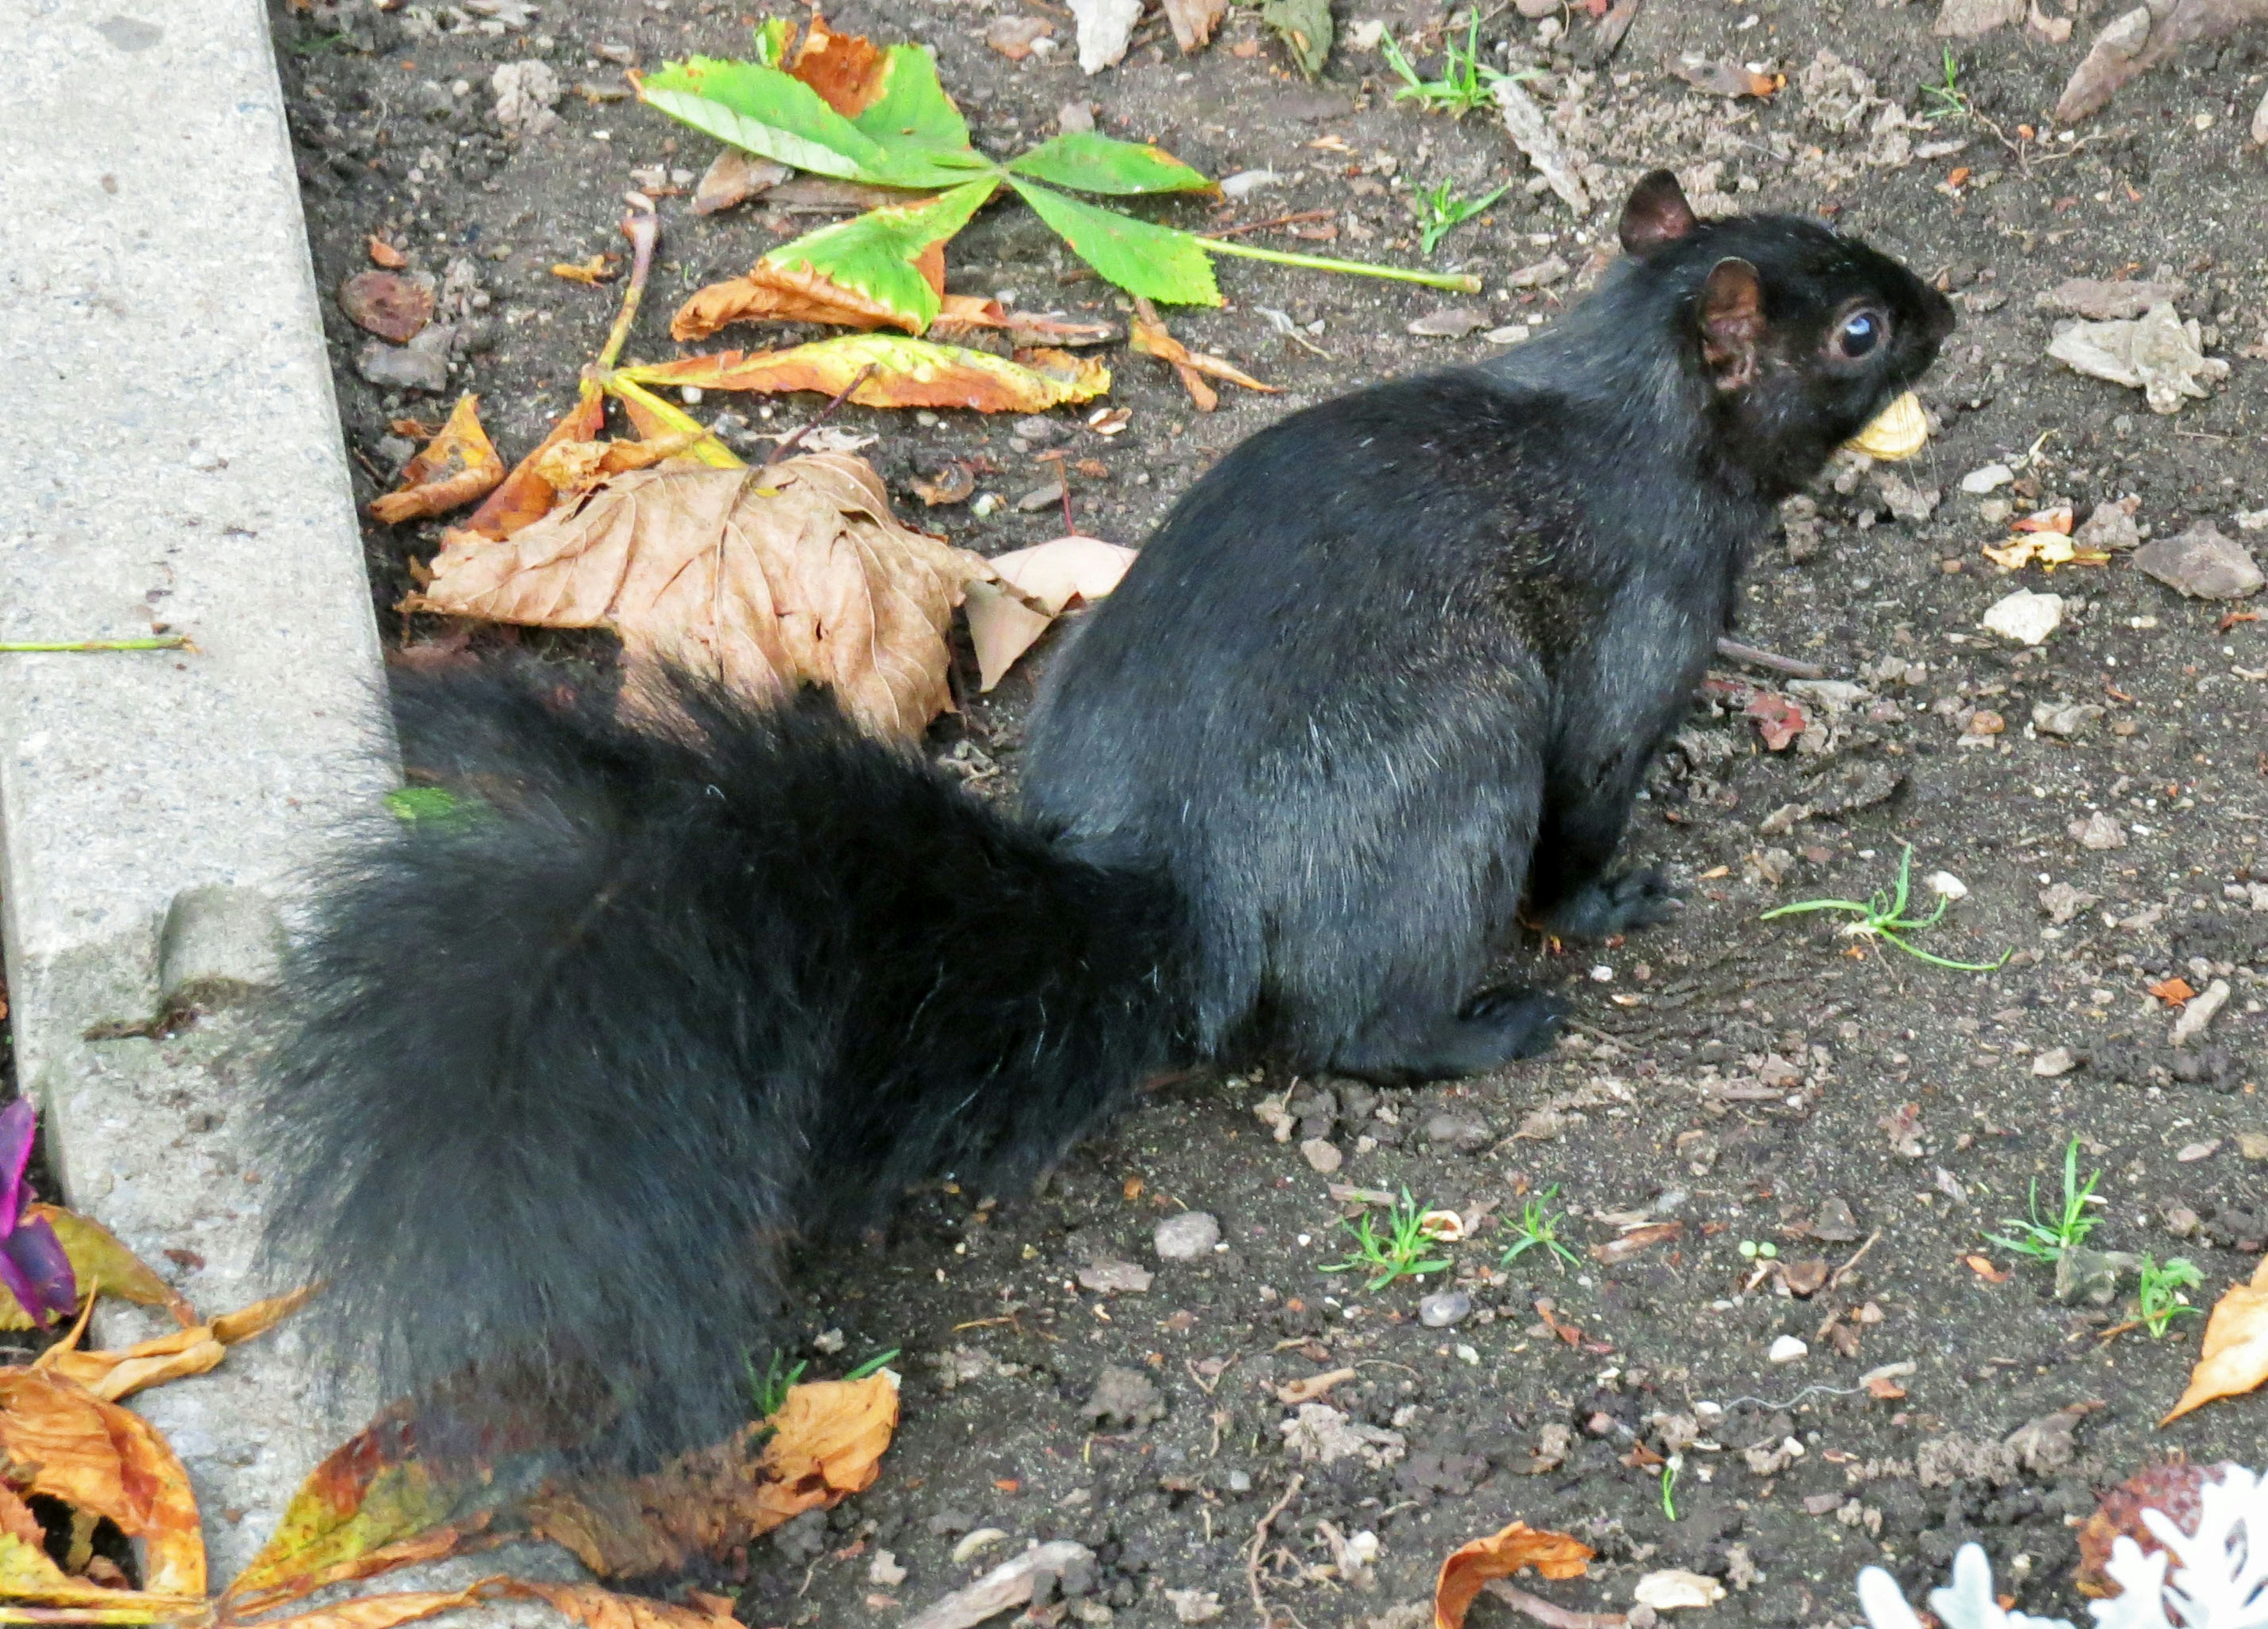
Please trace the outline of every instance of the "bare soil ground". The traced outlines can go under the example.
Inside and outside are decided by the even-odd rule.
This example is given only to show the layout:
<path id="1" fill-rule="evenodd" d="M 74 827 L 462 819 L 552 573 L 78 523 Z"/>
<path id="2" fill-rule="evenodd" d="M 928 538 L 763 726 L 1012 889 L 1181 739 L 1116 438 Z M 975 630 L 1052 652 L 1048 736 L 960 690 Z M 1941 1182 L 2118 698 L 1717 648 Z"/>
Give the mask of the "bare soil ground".
<path id="1" fill-rule="evenodd" d="M 2073 1614 L 2073 1526 L 2106 1484 L 2166 1452 L 2259 1463 L 2268 1398 L 2246 1398 L 2155 1430 L 2195 1358 L 2199 1320 L 2104 1338 L 2126 1306 L 2058 1303 L 2051 1271 L 1984 1242 L 2036 1177 L 2052 1193 L 2071 1139 L 2102 1181 L 2095 1245 L 2195 1261 L 2205 1301 L 2252 1267 L 2268 1229 L 2268 627 L 2175 595 L 2130 563 L 2007 579 L 1977 551 L 2007 533 L 1988 505 L 2098 506 L 2130 495 L 2156 536 L 2268 505 L 2264 403 L 2268 170 L 2246 139 L 2268 38 L 2201 48 L 2134 85 L 2071 140 L 2043 117 L 2104 10 L 2056 45 L 2011 28 L 1955 46 L 1966 112 L 1921 94 L 1945 70 L 1926 5 L 1649 0 L 1612 63 L 1594 71 L 1580 11 L 1565 40 L 1500 6 L 1482 27 L 1490 61 L 1542 68 L 1532 87 L 1597 168 L 1599 210 L 1583 222 L 1543 192 L 1489 113 L 1455 122 L 1395 103 L 1380 57 L 1342 48 L 1311 85 L 1245 9 L 1188 59 L 1153 18 L 1123 66 L 1088 79 L 1064 51 L 1013 64 L 982 42 L 987 22 L 1023 7 L 1071 33 L 1049 0 L 848 0 L 834 27 L 932 44 L 983 145 L 1007 151 L 1050 133 L 1064 103 L 1095 104 L 1103 130 L 1154 140 L 1218 176 L 1264 168 L 1281 179 L 1235 203 L 1170 205 L 1195 225 L 1315 211 L 1334 240 L 1261 242 L 1414 263 L 1413 190 L 1513 188 L 1432 259 L 1486 277 L 1481 299 L 1226 262 L 1226 309 L 1170 314 L 1176 333 L 1284 387 L 1199 415 L 1158 364 L 1113 353 L 1127 431 L 1106 441 L 1058 413 L 1062 444 L 1108 468 L 1072 487 L 1082 527 L 1132 544 L 1210 459 L 1274 416 L 1374 378 L 1488 355 L 1487 341 L 1412 338 L 1406 323 L 1454 303 L 1500 327 L 1550 318 L 1595 270 L 1622 192 L 1646 167 L 1675 166 L 1705 207 L 1824 210 L 1958 293 L 1963 326 L 1922 394 L 1942 428 L 1908 483 L 1941 493 L 1933 512 L 1847 470 L 1754 563 L 1741 636 L 1865 687 L 1801 745 L 1769 752 L 1748 720 L 1705 706 L 1654 777 L 1632 846 L 1696 880 L 1681 923 L 1620 945 L 1539 960 L 1581 1018 L 1557 1057 L 1484 1080 L 1385 1095 L 1332 1081 L 1206 1078 L 1167 1088 L 1072 1158 L 1041 1197 L 932 1191 L 870 1252 L 814 1262 L 804 1318 L 820 1372 L 901 1346 L 906 1418 L 879 1486 L 762 1544 L 731 1578 L 750 1625 L 891 1623 L 1007 1552 L 949 1559 L 970 1529 L 1085 1540 L 1101 1558 L 1043 1617 L 1153 1625 L 1217 1594 L 1226 1623 L 1255 1621 L 1252 1588 L 1307 1625 L 1404 1624 L 1450 1547 L 1519 1516 L 1599 1546 L 1590 1577 L 1542 1590 L 1581 1610 L 1623 1610 L 1641 1574 L 1681 1566 L 1725 1581 L 1717 1624 L 1850 1623 L 1856 1568 L 1877 1560 L 1917 1586 L 1979 1537 L 2024 1611 Z M 549 0 L 530 26 L 497 33 L 446 6 L 277 15 L 317 266 L 327 285 L 364 268 L 367 236 L 392 234 L 420 269 L 477 284 L 449 387 L 475 388 L 509 460 L 560 411 L 614 305 L 547 269 L 612 248 L 624 188 L 683 186 L 714 149 L 632 102 L 566 96 L 548 134 L 507 137 L 490 114 L 493 68 L 531 56 L 610 97 L 626 64 L 746 49 L 747 18 L 707 0 Z M 2170 276 L 2234 376 L 2174 417 L 2050 361 L 2038 294 L 2068 276 Z M 986 553 L 1055 535 L 1054 511 L 922 509 L 908 483 L 953 457 L 989 456 L 1009 500 L 1048 483 L 1035 437 L 1002 420 L 844 411 L 910 516 Z M 1830 917 L 1759 924 L 1771 905 L 1883 887 L 1906 843 L 1970 891 L 1926 944 L 2000 971 L 1949 972 L 1835 934 Z M 1027 214 L 997 206 L 953 246 L 950 287 L 1101 317 L 1124 308 Z M 1423 1286 L 1323 1274 L 1346 1246 L 1332 1182 L 1490 1214 Z M 630 354 L 664 357 L 674 300 L 815 220 L 757 206 L 706 219 L 665 195 L 663 262 Z M 360 334 L 335 321 L 338 389 L 352 450 L 377 491 L 397 461 L 389 418 L 438 416 L 446 398 L 382 393 L 357 375 Z M 1028 674 L 937 732 L 1012 785 Z M 1278 1388 L 1346 1367 L 1324 1403 L 1380 1436 L 1302 1462 Z M 1984 608 L 2019 585 L 2077 596 L 2036 652 L 1977 631 Z M 2202 1042 L 2176 1050 L 2149 984 L 2172 976 L 2233 991 Z M 1670 77 L 1686 52 L 1787 75 L 1769 101 L 1727 102 Z M 1556 1185 L 1577 1268 L 1535 1249 L 1498 1268 L 1522 1200 Z M 1421 0 L 1362 0 L 1338 20 L 1381 18 L 1430 65 L 1448 15 Z M 1219 1219 L 1219 1247 L 1194 1263 L 1157 1259 L 1152 1229 L 1186 1208 Z M 433 536 L 372 527 L 372 577 L 389 608 Z M 1326 1525 L 1381 1542 L 1370 1588 L 1335 1576 Z M 1995 1447 L 2026 1422 L 2085 1403 L 2075 1434 L 2020 1454 Z M 1670 1518 L 1642 1453 L 1691 1437 Z M 1156 1273 L 1145 1293 L 1084 1289 L 1079 1270 L 1117 1260 Z M 1683 1230 L 1619 1260 L 1590 1254 L 1639 1220 Z M 789 428 L 818 404 L 806 397 L 736 411 L 754 431 Z M 1419 1297 L 1454 1284 L 1470 1309 L 1450 1327 L 1419 1323 Z M 2030 453 L 2013 488 L 1965 494 L 1964 473 Z M 2066 702 L 2107 710 L 2065 738 L 2031 722 Z M 1557 256 L 1569 281 L 1513 290 L 1509 274 Z M 1860 1377 L 1904 1361 L 1903 1397 L 1870 1397 Z M 1946 115 L 1929 129 L 1881 130 L 1883 107 Z M 2073 828 L 2099 814 L 2122 845 L 2083 847 Z M 1249 1567 L 1256 1522 L 1303 1476 Z M 1301 1148 L 1325 1142 L 1344 1162 L 1327 1178 Z"/>

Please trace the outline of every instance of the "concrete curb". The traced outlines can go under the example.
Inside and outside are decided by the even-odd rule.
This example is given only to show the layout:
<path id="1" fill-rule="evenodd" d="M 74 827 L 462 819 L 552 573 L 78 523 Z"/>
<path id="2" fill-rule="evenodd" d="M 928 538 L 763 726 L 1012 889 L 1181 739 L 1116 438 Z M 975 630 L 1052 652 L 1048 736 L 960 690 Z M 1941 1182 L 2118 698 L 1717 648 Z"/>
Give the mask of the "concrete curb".
<path id="1" fill-rule="evenodd" d="M 0 270 L 0 641 L 137 638 L 169 627 L 194 638 L 194 652 L 0 655 L 0 889 L 18 1085 L 40 1105 L 68 1202 L 103 1220 L 208 1314 L 275 1291 L 252 1272 L 261 1188 L 242 1144 L 263 1027 L 252 995 L 274 980 L 291 881 L 341 825 L 377 817 L 395 774 L 377 638 L 277 77 L 261 0 L 0 0 L 12 73 L 0 106 L 0 218 L 11 223 Z M 299 1480 L 367 1414 L 367 1397 L 319 1396 L 291 1326 L 233 1353 L 218 1371 L 136 1398 L 183 1456 L 200 1502 L 215 1582 L 232 1577 L 271 1530 Z M 91 1026 L 144 1020 L 183 997 L 218 1009 L 173 1037 L 88 1040 Z M 136 1309 L 103 1312 L 95 1337 L 113 1345 L 158 1327 Z"/>

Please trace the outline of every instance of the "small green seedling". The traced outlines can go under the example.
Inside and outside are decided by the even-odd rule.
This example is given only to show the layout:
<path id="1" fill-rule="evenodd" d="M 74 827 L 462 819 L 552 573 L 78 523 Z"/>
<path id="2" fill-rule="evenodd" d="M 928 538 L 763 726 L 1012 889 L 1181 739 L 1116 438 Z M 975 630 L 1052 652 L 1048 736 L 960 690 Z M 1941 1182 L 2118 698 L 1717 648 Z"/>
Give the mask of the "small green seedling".
<path id="1" fill-rule="evenodd" d="M 1436 1241 L 1424 1225 L 1422 1213 L 1405 1187 L 1388 1216 L 1388 1232 L 1382 1237 L 1373 1227 L 1372 1216 L 1366 1212 L 1357 1223 L 1341 1223 L 1354 1241 L 1356 1249 L 1340 1262 L 1320 1269 L 1326 1273 L 1360 1272 L 1370 1273 L 1364 1286 L 1373 1293 L 1403 1277 L 1416 1278 L 1450 1268 L 1448 1259 L 1425 1257 Z"/>
<path id="2" fill-rule="evenodd" d="M 2146 1257 L 2138 1272 L 2137 1319 L 2153 1338 L 2163 1338 L 2177 1317 L 2197 1316 L 2199 1309 L 2191 1305 L 2183 1291 L 2200 1285 L 2203 1277 L 2193 1263 L 2183 1257 L 2172 1257 L 2161 1264 Z"/>
<path id="3" fill-rule="evenodd" d="M 1563 1274 L 1569 1266 L 1580 1266 L 1580 1259 L 1557 1235 L 1557 1229 L 1565 1215 L 1552 1212 L 1549 1206 L 1560 1190 L 1556 1183 L 1525 1201 L 1519 1220 L 1513 1225 L 1513 1242 L 1501 1257 L 1499 1265 L 1506 1267 L 1526 1252 L 1540 1247 L 1557 1258 Z"/>
<path id="4" fill-rule="evenodd" d="M 2013 951 L 2007 951 L 1993 963 L 1975 963 L 1949 960 L 1918 947 L 1901 936 L 1932 927 L 1941 918 L 1951 902 L 1949 896 L 1940 896 L 1936 909 L 1924 918 L 1910 918 L 1905 915 L 1910 897 L 1911 844 L 1904 844 L 1895 888 L 1889 895 L 1877 891 L 1867 903 L 1832 898 L 1796 902 L 1764 913 L 1759 919 L 1767 921 L 1787 916 L 1826 910 L 1852 914 L 1859 919 L 1844 925 L 1838 932 L 1850 937 L 1883 940 L 1919 961 L 1954 970 L 1993 971 L 2005 965 Z"/>
<path id="5" fill-rule="evenodd" d="M 1509 183 L 1476 200 L 1464 200 L 1455 196 L 1454 181 L 1446 180 L 1430 190 L 1418 190 L 1415 195 L 1415 206 L 1419 222 L 1421 250 L 1429 255 L 1449 232 L 1490 207 L 1508 190 Z"/>
<path id="6" fill-rule="evenodd" d="M 1449 112 L 1454 118 L 1493 102 L 1495 84 L 1508 77 L 1519 77 L 1486 66 L 1481 62 L 1477 33 L 1481 18 L 1476 7 L 1469 18 L 1467 39 L 1462 48 L 1453 37 L 1445 40 L 1445 54 L 1440 77 L 1430 80 L 1423 78 L 1408 55 L 1389 34 L 1381 34 L 1379 47 L 1390 70 L 1404 83 L 1395 93 L 1395 101 L 1414 100 L 1428 109 Z"/>
<path id="7" fill-rule="evenodd" d="M 2051 1218 L 2043 1218 L 2040 1211 L 2036 1177 L 2030 1184 L 2027 1219 L 2003 1218 L 2000 1225 L 2014 1231 L 2016 1236 L 1987 1235 L 1989 1241 L 2018 1254 L 2052 1264 L 2068 1249 L 2083 1244 L 2099 1220 L 2087 1213 L 2102 1172 L 2090 1172 L 2082 1185 L 2076 1172 L 2080 1140 L 2075 1136 L 2068 1144 L 2065 1159 L 2062 1209 Z"/>
<path id="8" fill-rule="evenodd" d="M 868 1379 L 901 1355 L 902 1348 L 891 1348 L 860 1363 L 844 1376 L 844 1380 L 852 1382 Z"/>
<path id="9" fill-rule="evenodd" d="M 1941 80 L 1923 85 L 1920 92 L 1928 105 L 1924 122 L 1933 122 L 1938 119 L 1967 119 L 1972 113 L 1970 96 L 1959 84 L 1959 65 L 1948 46 L 1943 49 Z"/>
<path id="10" fill-rule="evenodd" d="M 752 1355 L 743 1357 L 743 1367 L 755 1418 L 760 1420 L 771 1419 L 785 1406 L 788 1392 L 799 1380 L 808 1365 L 802 1360 L 784 1367 L 780 1352 L 773 1351 L 763 1371 L 760 1373 L 754 1364 Z"/>
<path id="11" fill-rule="evenodd" d="M 1678 1519 L 1674 1500 L 1674 1489 L 1683 1467 L 1683 1453 L 1672 1453 L 1660 1469 L 1661 1506 L 1666 1518 L 1673 1522 Z"/>
<path id="12" fill-rule="evenodd" d="M 1776 1259 L 1778 1253 L 1776 1243 L 1767 1241 L 1762 1242 L 1748 1240 L 1742 1240 L 1738 1247 L 1739 1252 L 1743 1258 L 1751 1261 L 1758 1259 L 1770 1260 Z"/>

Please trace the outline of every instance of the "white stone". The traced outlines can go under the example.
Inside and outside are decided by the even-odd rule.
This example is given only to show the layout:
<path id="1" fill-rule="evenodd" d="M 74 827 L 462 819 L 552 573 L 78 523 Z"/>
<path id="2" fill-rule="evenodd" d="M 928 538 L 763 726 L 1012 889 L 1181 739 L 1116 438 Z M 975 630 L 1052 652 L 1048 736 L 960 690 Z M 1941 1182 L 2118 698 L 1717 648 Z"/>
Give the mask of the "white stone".
<path id="1" fill-rule="evenodd" d="M 1962 491 L 1979 495 L 1992 491 L 2014 481 L 2014 472 L 2007 465 L 1995 462 L 1984 466 L 1965 475 L 1959 483 Z"/>
<path id="2" fill-rule="evenodd" d="M 1152 1245 L 1160 1259 L 1171 1261 L 1197 1260 L 1211 1253 L 1221 1236 L 1218 1220 L 1210 1213 L 1190 1211 L 1164 1219 L 1155 1226 Z"/>
<path id="3" fill-rule="evenodd" d="M 1638 1603 L 1661 1611 L 1710 1607 L 1724 1598 L 1727 1593 L 1722 1584 L 1710 1576 L 1682 1569 L 1666 1569 L 1645 1574 L 1633 1588 L 1633 1598 Z"/>
<path id="4" fill-rule="evenodd" d="M 2059 594 L 2020 589 L 2005 596 L 1987 609 L 1979 624 L 1988 631 L 2029 646 L 2040 645 L 2061 623 L 2065 602 Z"/>
<path id="5" fill-rule="evenodd" d="M 1775 1338 L 1768 1350 L 1767 1360 L 1773 1364 L 1786 1364 L 1794 1362 L 1808 1355 L 1808 1345 L 1798 1337 L 1784 1334 Z"/>

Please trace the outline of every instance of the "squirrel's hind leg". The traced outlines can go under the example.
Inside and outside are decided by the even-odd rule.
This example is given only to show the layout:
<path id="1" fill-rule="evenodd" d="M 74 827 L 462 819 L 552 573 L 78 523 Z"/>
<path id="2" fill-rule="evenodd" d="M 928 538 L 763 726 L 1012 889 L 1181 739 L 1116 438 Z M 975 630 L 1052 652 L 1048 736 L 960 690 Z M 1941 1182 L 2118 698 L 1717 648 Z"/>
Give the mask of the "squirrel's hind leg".
<path id="1" fill-rule="evenodd" d="M 1413 1006 L 1382 1010 L 1333 1053 L 1327 1066 L 1334 1072 L 1387 1085 L 1404 1085 L 1483 1074 L 1516 1059 L 1535 1056 L 1550 1048 L 1558 1030 L 1564 1009 L 1557 999 L 1521 984 L 1486 987 L 1449 1014 Z"/>

